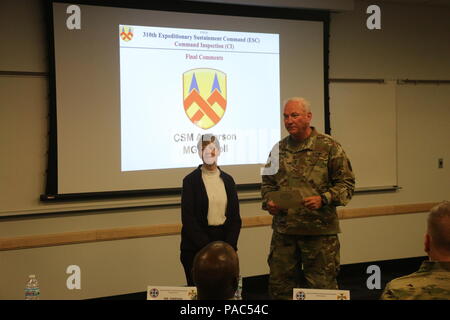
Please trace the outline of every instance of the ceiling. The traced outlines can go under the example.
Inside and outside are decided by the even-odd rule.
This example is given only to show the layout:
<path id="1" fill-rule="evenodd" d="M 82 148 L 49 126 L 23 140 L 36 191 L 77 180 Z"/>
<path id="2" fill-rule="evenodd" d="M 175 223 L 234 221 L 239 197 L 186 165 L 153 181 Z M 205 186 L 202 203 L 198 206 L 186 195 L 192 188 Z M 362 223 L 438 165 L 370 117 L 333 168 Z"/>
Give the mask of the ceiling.
<path id="1" fill-rule="evenodd" d="M 292 8 L 321 9 L 335 11 L 344 11 L 353 10 L 355 2 L 361 0 L 185 0 L 185 1 L 208 2 L 212 2 L 230 4 L 250 5 L 257 6 L 279 7 Z M 418 5 L 447 7 L 450 8 L 450 0 L 373 0 L 371 1 L 365 0 L 366 2 L 371 4 L 390 3 L 395 3 L 405 5 Z"/>
<path id="2" fill-rule="evenodd" d="M 443 6 L 450 7 L 450 0 L 376 0 L 373 2 L 380 2 L 378 3 L 385 2 L 393 3 L 408 4 L 416 4 L 434 6 Z"/>

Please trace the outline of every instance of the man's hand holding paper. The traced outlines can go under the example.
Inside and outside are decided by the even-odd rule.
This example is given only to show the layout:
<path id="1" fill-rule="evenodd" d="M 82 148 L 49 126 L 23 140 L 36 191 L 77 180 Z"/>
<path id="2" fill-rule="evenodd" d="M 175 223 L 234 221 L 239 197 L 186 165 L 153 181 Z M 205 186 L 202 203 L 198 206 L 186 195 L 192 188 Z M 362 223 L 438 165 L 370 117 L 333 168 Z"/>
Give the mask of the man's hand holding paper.
<path id="1" fill-rule="evenodd" d="M 298 191 L 294 191 L 291 190 L 287 191 L 276 191 L 270 192 L 269 197 L 270 200 L 280 209 L 284 209 L 286 210 L 292 208 L 297 208 L 302 206 L 303 199 Z"/>
<path id="2" fill-rule="evenodd" d="M 269 196 L 269 200 L 267 204 L 270 214 L 275 215 L 281 210 L 285 210 L 298 208 L 303 206 L 311 210 L 316 210 L 322 207 L 322 200 L 320 196 L 315 194 L 302 195 L 298 190 L 286 190 L 282 191 L 278 191 L 270 192 Z"/>

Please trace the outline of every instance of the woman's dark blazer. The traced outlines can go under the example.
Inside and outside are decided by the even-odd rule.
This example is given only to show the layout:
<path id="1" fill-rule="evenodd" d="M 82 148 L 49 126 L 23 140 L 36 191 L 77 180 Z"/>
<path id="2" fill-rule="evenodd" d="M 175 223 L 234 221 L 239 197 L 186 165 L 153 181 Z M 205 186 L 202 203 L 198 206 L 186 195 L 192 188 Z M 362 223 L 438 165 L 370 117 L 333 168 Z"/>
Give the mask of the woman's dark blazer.
<path id="1" fill-rule="evenodd" d="M 211 242 L 207 234 L 208 224 L 207 219 L 209 204 L 208 198 L 205 186 L 202 178 L 201 165 L 183 179 L 182 198 L 181 203 L 182 215 L 182 221 L 181 242 L 180 249 L 183 251 L 198 251 Z M 226 217 L 224 225 L 225 237 L 224 241 L 231 245 L 237 251 L 237 243 L 242 223 L 240 215 L 238 199 L 235 182 L 231 176 L 219 169 L 220 171 L 220 176 L 223 180 L 227 196 Z"/>

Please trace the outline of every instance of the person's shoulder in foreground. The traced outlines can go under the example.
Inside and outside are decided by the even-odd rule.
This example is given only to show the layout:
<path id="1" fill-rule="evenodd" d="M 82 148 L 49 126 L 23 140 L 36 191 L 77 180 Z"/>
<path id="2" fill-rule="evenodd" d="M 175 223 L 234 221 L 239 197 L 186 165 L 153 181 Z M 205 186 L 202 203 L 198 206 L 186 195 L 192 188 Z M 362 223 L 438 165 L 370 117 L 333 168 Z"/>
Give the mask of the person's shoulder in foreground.
<path id="1" fill-rule="evenodd" d="M 392 280 L 386 287 L 382 295 L 381 299 L 386 300 L 450 300 L 450 262 L 424 261 L 418 271 L 408 275 Z"/>
<path id="2" fill-rule="evenodd" d="M 450 300 L 450 201 L 444 201 L 433 207 L 429 214 L 427 224 L 427 229 L 424 240 L 424 250 L 429 257 L 429 261 L 424 261 L 418 271 L 406 276 L 395 279 L 388 283 L 381 296 L 382 300 Z"/>

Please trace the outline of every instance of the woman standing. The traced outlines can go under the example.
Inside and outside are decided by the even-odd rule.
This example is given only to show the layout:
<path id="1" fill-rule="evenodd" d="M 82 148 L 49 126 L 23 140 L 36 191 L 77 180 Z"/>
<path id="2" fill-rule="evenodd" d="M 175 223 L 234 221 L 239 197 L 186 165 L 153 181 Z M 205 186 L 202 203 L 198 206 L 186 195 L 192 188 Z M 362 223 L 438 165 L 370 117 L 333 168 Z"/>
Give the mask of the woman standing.
<path id="1" fill-rule="evenodd" d="M 237 244 L 241 226 L 238 198 L 235 183 L 232 177 L 220 169 L 217 165 L 217 159 L 220 154 L 220 146 L 217 138 L 210 134 L 204 134 L 196 145 L 203 164 L 186 176 L 183 180 L 183 185 L 181 205 L 182 212 L 181 248 L 180 260 L 184 268 L 188 286 L 194 286 L 192 278 L 192 265 L 196 253 L 209 243 L 215 241 L 225 241 L 237 251 Z"/>

